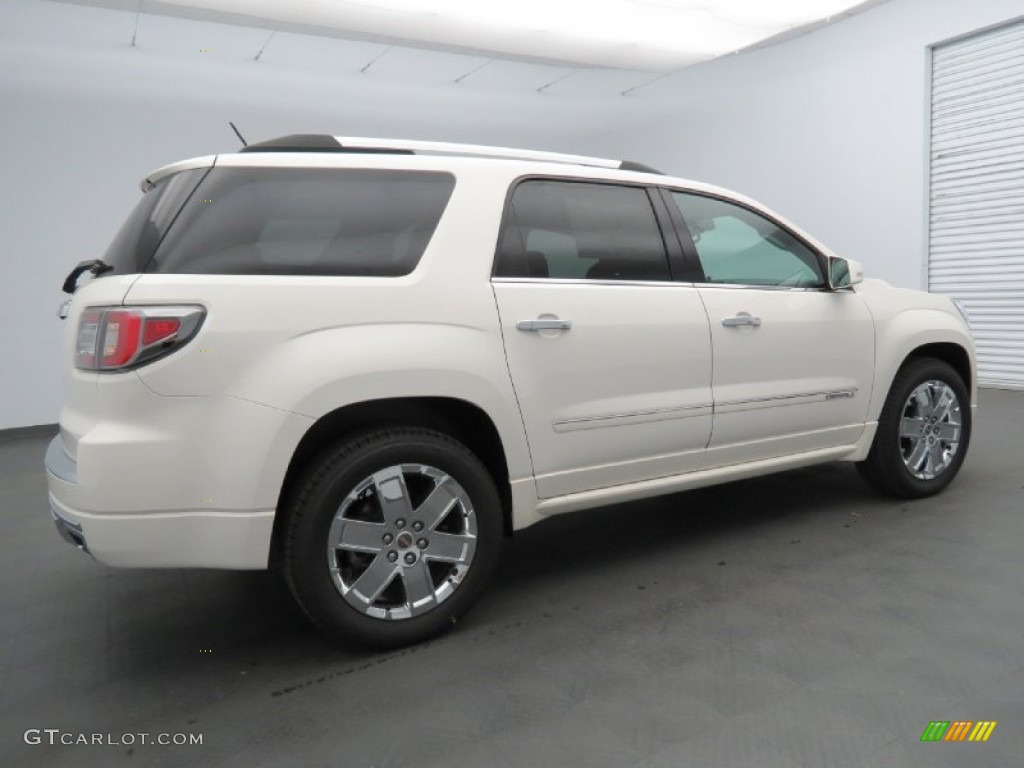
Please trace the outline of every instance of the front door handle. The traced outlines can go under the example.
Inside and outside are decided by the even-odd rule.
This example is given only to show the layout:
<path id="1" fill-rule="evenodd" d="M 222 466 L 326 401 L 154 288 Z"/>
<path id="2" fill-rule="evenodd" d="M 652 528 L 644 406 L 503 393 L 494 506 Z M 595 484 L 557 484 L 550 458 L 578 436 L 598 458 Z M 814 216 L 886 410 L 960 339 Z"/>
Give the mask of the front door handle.
<path id="1" fill-rule="evenodd" d="M 722 325 L 726 327 L 737 327 L 748 326 L 757 327 L 761 326 L 762 321 L 759 317 L 753 316 L 745 312 L 740 312 L 736 316 L 726 318 L 722 320 Z"/>
<path id="2" fill-rule="evenodd" d="M 526 320 L 517 322 L 516 326 L 519 331 L 534 332 L 548 330 L 570 330 L 572 327 L 572 322 L 568 320 L 554 319 L 537 319 L 533 320 Z"/>

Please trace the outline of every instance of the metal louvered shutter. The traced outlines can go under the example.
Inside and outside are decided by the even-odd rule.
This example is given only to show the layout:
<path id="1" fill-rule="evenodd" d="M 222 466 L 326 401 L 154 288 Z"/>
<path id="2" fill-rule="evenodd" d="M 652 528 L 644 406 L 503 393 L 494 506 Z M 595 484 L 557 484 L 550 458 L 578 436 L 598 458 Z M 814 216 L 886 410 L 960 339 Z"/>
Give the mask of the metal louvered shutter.
<path id="1" fill-rule="evenodd" d="M 928 290 L 960 298 L 969 315 L 978 351 L 979 383 L 1003 387 L 1024 387 L 1024 21 L 933 48 L 932 58 Z"/>

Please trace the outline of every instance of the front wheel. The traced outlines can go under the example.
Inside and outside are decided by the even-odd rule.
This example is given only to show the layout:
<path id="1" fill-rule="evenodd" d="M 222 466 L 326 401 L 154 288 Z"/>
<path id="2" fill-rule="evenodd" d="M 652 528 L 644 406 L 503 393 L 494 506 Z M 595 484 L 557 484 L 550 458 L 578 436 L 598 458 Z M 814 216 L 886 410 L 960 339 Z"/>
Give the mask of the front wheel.
<path id="1" fill-rule="evenodd" d="M 937 359 L 922 358 L 907 362 L 897 375 L 882 411 L 872 449 L 866 460 L 857 464 L 862 476 L 881 491 L 901 498 L 919 498 L 937 493 L 945 488 L 957 474 L 965 457 L 971 434 L 970 396 L 964 381 L 950 365 Z"/>
<path id="2" fill-rule="evenodd" d="M 342 444 L 311 466 L 289 505 L 284 547 L 284 575 L 297 602 L 317 625 L 342 641 L 383 648 L 423 641 L 452 626 L 478 598 L 495 567 L 503 539 L 501 503 L 492 478 L 479 459 L 462 444 L 436 431 L 409 428 L 384 430 L 364 434 Z"/>

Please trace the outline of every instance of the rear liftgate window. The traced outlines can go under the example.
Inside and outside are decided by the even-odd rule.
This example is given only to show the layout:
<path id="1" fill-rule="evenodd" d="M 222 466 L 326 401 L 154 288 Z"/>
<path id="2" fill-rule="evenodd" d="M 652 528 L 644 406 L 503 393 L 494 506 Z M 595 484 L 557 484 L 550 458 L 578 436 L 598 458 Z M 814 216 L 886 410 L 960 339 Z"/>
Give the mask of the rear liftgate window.
<path id="1" fill-rule="evenodd" d="M 398 276 L 412 272 L 427 247 L 454 188 L 454 177 L 447 173 L 380 170 L 277 168 L 214 168 L 189 200 L 146 271 L 158 273 L 195 274 Z"/>
<path id="2" fill-rule="evenodd" d="M 103 261 L 112 268 L 108 273 L 135 274 L 143 271 L 152 258 L 159 244 L 181 208 L 208 169 L 202 168 L 183 171 L 162 179 L 142 196 L 105 253 Z"/>

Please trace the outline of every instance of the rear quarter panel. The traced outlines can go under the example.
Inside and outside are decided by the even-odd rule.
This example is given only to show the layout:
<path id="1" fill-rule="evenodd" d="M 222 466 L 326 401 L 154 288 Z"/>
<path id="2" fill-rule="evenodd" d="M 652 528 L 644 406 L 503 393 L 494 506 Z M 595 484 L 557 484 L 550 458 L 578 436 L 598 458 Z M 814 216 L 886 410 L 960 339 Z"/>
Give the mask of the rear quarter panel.
<path id="1" fill-rule="evenodd" d="M 207 308 L 207 318 L 199 334 L 184 350 L 139 370 L 138 376 L 153 392 L 166 397 L 232 397 L 315 419 L 347 405 L 382 398 L 435 396 L 463 399 L 490 414 L 502 439 L 512 480 L 532 477 L 525 436 L 506 364 L 499 322 L 489 279 L 508 178 L 468 166 L 457 173 L 457 183 L 445 213 L 417 268 L 408 276 L 393 278 L 243 275 L 142 275 L 127 296 L 126 304 L 197 303 Z M 270 452 L 263 465 L 268 474 L 282 479 L 299 438 L 274 445 L 253 446 L 250 453 Z"/>

